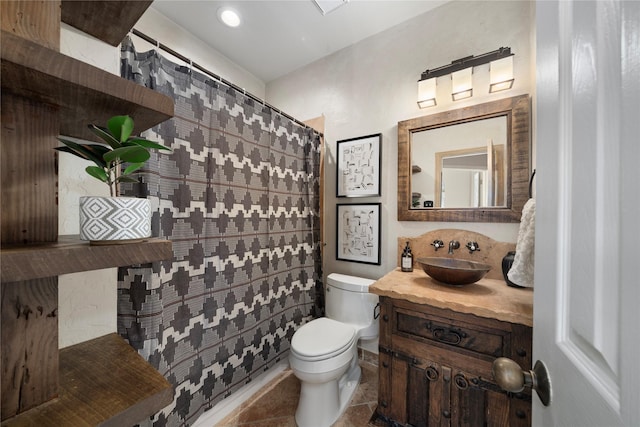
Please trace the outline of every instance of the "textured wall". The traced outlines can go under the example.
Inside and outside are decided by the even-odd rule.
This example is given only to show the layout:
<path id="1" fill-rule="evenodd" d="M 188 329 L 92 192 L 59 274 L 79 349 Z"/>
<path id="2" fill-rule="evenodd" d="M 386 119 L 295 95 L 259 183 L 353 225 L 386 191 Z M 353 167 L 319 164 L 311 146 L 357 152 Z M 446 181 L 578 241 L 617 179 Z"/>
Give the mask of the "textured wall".
<path id="1" fill-rule="evenodd" d="M 59 276 L 59 344 L 61 348 L 111 333 L 116 331 L 117 269 L 113 268 Z M 87 175 L 84 168 L 92 163 L 66 153 L 59 153 L 58 197 L 59 215 L 59 235 L 79 235 L 79 197 L 88 195 L 109 196 L 108 187 L 103 183 Z M 60 49 L 62 53 L 115 74 L 119 74 L 118 60 L 119 52 L 117 48 L 87 36 L 66 24 L 62 24 Z"/>
<path id="2" fill-rule="evenodd" d="M 515 242 L 519 224 L 411 222 L 397 222 L 397 123 L 402 120 L 522 94 L 533 94 L 535 86 L 533 68 L 534 56 L 532 35 L 535 27 L 534 2 L 518 1 L 453 1 L 371 37 L 267 84 L 267 101 L 297 117 L 314 117 L 324 114 L 326 147 L 325 170 L 325 274 L 336 272 L 378 279 L 396 266 L 396 237 L 401 236 L 416 236 L 431 230 L 457 228 L 479 232 L 500 241 Z M 514 55 L 515 84 L 512 90 L 488 94 L 489 64 L 474 69 L 474 97 L 454 103 L 450 96 L 451 82 L 445 77 L 438 79 L 438 103 L 436 107 L 420 110 L 417 105 L 417 81 L 424 70 L 447 64 L 458 58 L 492 51 L 502 46 L 510 46 Z M 335 204 L 346 202 L 381 202 L 383 223 L 382 238 L 382 265 L 375 266 L 335 260 Z M 380 198 L 336 199 L 336 141 L 382 132 L 382 194 Z"/>

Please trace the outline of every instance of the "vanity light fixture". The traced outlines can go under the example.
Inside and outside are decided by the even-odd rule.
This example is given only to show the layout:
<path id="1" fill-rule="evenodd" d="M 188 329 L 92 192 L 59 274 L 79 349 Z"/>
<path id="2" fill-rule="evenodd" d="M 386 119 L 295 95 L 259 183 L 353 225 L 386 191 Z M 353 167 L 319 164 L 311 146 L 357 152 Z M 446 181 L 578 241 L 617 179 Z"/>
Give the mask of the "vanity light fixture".
<path id="1" fill-rule="evenodd" d="M 451 74 L 452 84 L 452 97 L 454 101 L 470 97 L 473 93 L 472 80 L 473 68 L 490 62 L 490 85 L 489 92 L 491 93 L 512 88 L 514 80 L 513 73 L 513 56 L 510 47 L 502 47 L 496 50 L 476 56 L 472 55 L 452 61 L 450 64 L 424 71 L 418 83 L 418 105 L 422 108 L 433 106 L 437 104 L 435 97 L 436 78 Z"/>
<path id="2" fill-rule="evenodd" d="M 513 55 L 490 62 L 490 87 L 489 92 L 491 93 L 509 89 L 511 89 L 514 81 L 513 72 Z"/>
<path id="3" fill-rule="evenodd" d="M 451 73 L 452 87 L 452 97 L 453 101 L 457 101 L 463 99 L 471 97 L 473 93 L 472 82 L 472 67 L 470 67 L 462 70 L 453 72 Z"/>
<path id="4" fill-rule="evenodd" d="M 424 108 L 434 106 L 436 105 L 436 77 L 430 79 L 420 80 L 418 83 L 418 99 L 417 103 L 420 108 Z"/>

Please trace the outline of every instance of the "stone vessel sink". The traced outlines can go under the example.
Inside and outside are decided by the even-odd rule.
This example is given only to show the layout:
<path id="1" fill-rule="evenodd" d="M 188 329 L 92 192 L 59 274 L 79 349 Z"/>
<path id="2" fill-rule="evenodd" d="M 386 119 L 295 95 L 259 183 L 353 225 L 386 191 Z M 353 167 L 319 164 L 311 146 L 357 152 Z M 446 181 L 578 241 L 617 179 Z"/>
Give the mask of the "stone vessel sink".
<path id="1" fill-rule="evenodd" d="M 474 283 L 484 277 L 487 272 L 491 269 L 490 265 L 473 261 L 441 257 L 430 257 L 428 258 L 419 258 L 416 260 L 421 266 L 425 273 L 437 281 L 449 285 L 460 286 Z"/>

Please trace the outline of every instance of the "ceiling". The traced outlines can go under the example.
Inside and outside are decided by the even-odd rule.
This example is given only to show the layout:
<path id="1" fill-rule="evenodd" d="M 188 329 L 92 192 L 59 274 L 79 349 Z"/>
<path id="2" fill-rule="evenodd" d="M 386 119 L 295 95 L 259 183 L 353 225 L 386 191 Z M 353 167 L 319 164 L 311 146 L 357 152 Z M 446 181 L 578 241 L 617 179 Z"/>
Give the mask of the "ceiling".
<path id="1" fill-rule="evenodd" d="M 446 0 L 351 0 L 324 15 L 312 0 L 290 0 L 286 1 L 266 0 L 225 1 L 221 0 L 198 1 L 184 0 L 155 0 L 151 7 L 191 33 L 266 83 L 291 72 L 305 65 L 439 6 Z M 228 5 L 240 13 L 242 24 L 235 28 L 226 27 L 217 18 L 218 8 Z"/>

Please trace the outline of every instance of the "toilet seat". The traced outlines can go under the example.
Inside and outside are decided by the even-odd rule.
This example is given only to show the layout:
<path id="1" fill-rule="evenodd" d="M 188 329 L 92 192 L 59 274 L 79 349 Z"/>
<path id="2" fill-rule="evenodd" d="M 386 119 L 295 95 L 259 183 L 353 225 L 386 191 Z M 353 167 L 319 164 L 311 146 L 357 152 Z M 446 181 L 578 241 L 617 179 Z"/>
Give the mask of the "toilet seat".
<path id="1" fill-rule="evenodd" d="M 356 339 L 356 331 L 354 327 L 328 318 L 318 318 L 300 327 L 293 337 L 291 343 L 291 350 L 298 359 L 306 361 L 319 361 L 328 359 L 343 352 L 351 346 Z"/>

